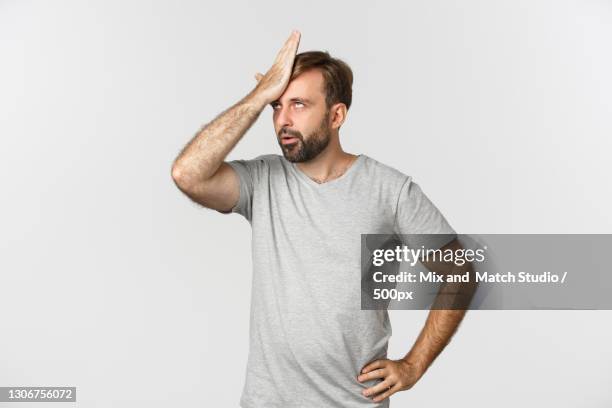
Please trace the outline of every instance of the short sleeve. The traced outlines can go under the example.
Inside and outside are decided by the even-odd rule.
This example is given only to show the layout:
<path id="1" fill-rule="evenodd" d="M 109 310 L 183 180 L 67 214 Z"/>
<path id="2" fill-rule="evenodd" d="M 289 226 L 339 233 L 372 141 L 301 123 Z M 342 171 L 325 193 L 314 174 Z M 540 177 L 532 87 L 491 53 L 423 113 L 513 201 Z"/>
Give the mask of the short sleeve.
<path id="1" fill-rule="evenodd" d="M 407 179 L 401 187 L 397 203 L 395 221 L 395 232 L 398 234 L 428 234 L 409 238 L 413 238 L 417 241 L 407 242 L 408 245 L 418 246 L 424 245 L 428 248 L 433 248 L 437 249 L 450 242 L 457 237 L 456 231 L 452 228 L 443 215 L 425 194 L 417 183 L 413 182 L 411 177 L 407 175 Z"/>
<path id="2" fill-rule="evenodd" d="M 248 160 L 239 159 L 225 162 L 232 167 L 237 173 L 239 181 L 239 198 L 235 206 L 228 211 L 216 210 L 224 214 L 237 213 L 245 217 L 250 223 L 252 219 L 252 205 L 255 192 L 255 187 L 260 177 L 261 171 L 264 164 L 263 156 L 259 156 L 254 159 Z"/>

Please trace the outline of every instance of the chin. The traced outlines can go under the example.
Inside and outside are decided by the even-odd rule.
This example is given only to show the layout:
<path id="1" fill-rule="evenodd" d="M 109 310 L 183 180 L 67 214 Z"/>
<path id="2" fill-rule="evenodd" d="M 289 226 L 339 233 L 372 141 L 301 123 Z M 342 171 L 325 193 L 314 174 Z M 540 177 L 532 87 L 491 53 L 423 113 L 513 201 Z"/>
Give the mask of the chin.
<path id="1" fill-rule="evenodd" d="M 295 163 L 305 161 L 299 159 L 302 157 L 302 153 L 300 149 L 296 149 L 297 146 L 294 145 L 292 148 L 285 148 L 285 147 L 281 145 L 281 150 L 285 159 L 291 162 Z"/>
<path id="2" fill-rule="evenodd" d="M 300 162 L 299 157 L 298 157 L 291 155 L 287 155 L 283 150 L 283 155 L 285 158 L 287 160 L 294 163 Z"/>
<path id="3" fill-rule="evenodd" d="M 304 162 L 303 158 L 299 155 L 292 154 L 288 154 L 284 151 L 283 150 L 283 155 L 285 158 L 287 160 L 294 163 Z"/>

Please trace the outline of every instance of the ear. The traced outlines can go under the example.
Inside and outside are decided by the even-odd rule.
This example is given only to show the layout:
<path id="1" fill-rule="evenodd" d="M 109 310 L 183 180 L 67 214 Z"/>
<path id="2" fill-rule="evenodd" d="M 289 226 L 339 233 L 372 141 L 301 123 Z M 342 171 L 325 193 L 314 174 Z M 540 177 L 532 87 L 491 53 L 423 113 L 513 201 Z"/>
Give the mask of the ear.
<path id="1" fill-rule="evenodd" d="M 347 113 L 348 111 L 344 103 L 335 103 L 330 109 L 330 115 L 331 125 L 332 129 L 339 129 L 346 119 Z"/>

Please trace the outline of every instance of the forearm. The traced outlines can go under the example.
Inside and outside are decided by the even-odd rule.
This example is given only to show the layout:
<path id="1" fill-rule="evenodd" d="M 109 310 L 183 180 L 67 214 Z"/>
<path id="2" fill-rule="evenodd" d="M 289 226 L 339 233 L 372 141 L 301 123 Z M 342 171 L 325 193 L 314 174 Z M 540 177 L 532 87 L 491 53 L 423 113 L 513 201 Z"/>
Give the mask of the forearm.
<path id="1" fill-rule="evenodd" d="M 228 154 L 257 119 L 267 103 L 255 90 L 220 114 L 208 124 L 204 125 L 184 148 L 175 160 L 172 169 L 173 177 L 185 185 L 197 184 L 213 176 Z"/>
<path id="2" fill-rule="evenodd" d="M 423 374 L 448 343 L 458 327 L 466 312 L 465 310 L 431 310 L 424 327 L 409 353 L 403 358 L 406 362 L 417 365 Z"/>
<path id="3" fill-rule="evenodd" d="M 469 273 L 469 282 L 444 282 L 440 287 L 427 318 L 425 325 L 412 348 L 403 360 L 418 367 L 423 374 L 449 342 L 455 332 L 468 309 L 477 287 L 475 279 L 473 266 L 470 261 L 460 264 L 450 261 L 428 260 L 423 263 L 429 270 L 445 276 L 453 275 L 458 277 Z M 441 249 L 456 251 L 464 249 L 461 244 L 456 238 Z"/>

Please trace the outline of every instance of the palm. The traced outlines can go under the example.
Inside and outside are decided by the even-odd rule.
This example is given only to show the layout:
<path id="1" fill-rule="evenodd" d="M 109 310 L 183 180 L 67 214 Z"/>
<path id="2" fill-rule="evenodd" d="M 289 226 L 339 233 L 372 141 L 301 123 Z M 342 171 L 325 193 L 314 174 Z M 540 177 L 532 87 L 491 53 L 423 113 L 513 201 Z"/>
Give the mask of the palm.
<path id="1" fill-rule="evenodd" d="M 255 77 L 258 82 L 257 90 L 260 94 L 268 103 L 278 99 L 282 95 L 288 84 L 291 74 L 301 35 L 299 31 L 294 30 L 278 53 L 272 66 L 264 75 L 257 73 Z"/>

